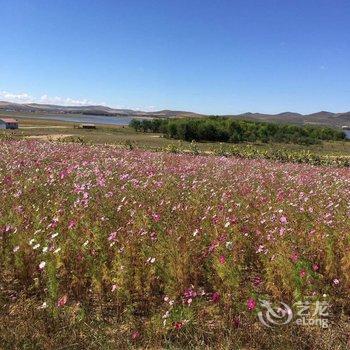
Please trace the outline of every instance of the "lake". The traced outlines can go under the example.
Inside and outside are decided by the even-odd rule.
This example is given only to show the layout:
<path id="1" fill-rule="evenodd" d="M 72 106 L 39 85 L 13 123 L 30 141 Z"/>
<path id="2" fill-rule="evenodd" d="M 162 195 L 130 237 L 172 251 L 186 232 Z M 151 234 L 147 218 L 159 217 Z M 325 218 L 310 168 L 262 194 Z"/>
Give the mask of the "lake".
<path id="1" fill-rule="evenodd" d="M 49 120 L 64 121 L 69 122 L 80 123 L 114 125 L 128 125 L 132 119 L 136 117 L 113 117 L 97 115 L 36 115 L 34 114 L 29 116 L 23 116 L 23 118 Z M 22 118 L 19 115 L 18 118 Z"/>
<path id="2" fill-rule="evenodd" d="M 342 131 L 346 134 L 346 138 L 349 139 L 350 139 L 350 130 L 344 130 Z"/>

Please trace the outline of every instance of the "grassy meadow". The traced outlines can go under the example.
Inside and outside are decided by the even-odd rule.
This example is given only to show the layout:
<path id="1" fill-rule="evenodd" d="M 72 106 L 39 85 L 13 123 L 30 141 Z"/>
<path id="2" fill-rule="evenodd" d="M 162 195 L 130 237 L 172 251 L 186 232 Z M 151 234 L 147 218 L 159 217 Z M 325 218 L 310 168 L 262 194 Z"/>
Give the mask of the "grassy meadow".
<path id="1" fill-rule="evenodd" d="M 59 123 L 57 128 L 49 128 L 41 122 L 28 120 L 25 126 L 33 127 L 2 135 L 0 162 L 0 344 L 3 349 L 114 349 L 140 348 L 159 349 L 346 349 L 349 344 L 350 251 L 349 220 L 350 172 L 348 167 L 332 167 L 236 157 L 168 152 L 150 152 L 169 146 L 170 140 L 134 133 L 128 128 L 101 127 L 93 131 L 74 129 L 71 124 Z M 259 322 L 260 300 L 282 301 L 292 306 L 310 299 L 328 302 L 331 311 L 328 329 L 317 326 L 301 326 L 294 323 L 268 328 Z M 39 137 L 74 133 L 74 137 L 84 138 L 83 142 L 50 142 Z M 347 154 L 348 143 L 322 146 L 331 154 Z M 210 150 L 211 145 L 202 144 L 203 150 Z"/>

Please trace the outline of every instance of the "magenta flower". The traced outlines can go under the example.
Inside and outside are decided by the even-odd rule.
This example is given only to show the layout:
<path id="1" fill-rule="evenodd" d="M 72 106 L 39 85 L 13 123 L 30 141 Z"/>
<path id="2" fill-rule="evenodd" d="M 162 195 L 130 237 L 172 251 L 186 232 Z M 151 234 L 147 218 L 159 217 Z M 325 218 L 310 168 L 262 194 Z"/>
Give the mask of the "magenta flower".
<path id="1" fill-rule="evenodd" d="M 219 258 L 220 263 L 223 264 L 225 263 L 226 259 L 224 255 L 221 255 Z"/>
<path id="2" fill-rule="evenodd" d="M 251 311 L 255 309 L 256 307 L 256 303 L 255 299 L 251 298 L 250 297 L 247 301 L 247 307 L 249 311 Z"/>
<path id="3" fill-rule="evenodd" d="M 302 277 L 302 278 L 306 276 L 307 273 L 306 273 L 305 269 L 302 269 L 300 272 L 300 277 Z"/>
<path id="4" fill-rule="evenodd" d="M 213 292 L 211 298 L 212 302 L 216 303 L 219 302 L 220 298 L 221 298 L 219 293 L 217 292 Z"/>
<path id="5" fill-rule="evenodd" d="M 62 307 L 67 303 L 68 297 L 66 294 L 64 295 L 60 298 L 59 299 L 57 303 L 58 308 L 59 307 Z"/>
<path id="6" fill-rule="evenodd" d="M 71 229 L 77 226 L 75 225 L 77 224 L 75 220 L 70 220 L 68 224 L 68 229 Z"/>
<path id="7" fill-rule="evenodd" d="M 137 340 L 140 336 L 140 332 L 138 331 L 134 331 L 131 336 L 132 340 Z"/>
<path id="8" fill-rule="evenodd" d="M 291 259 L 294 263 L 297 262 L 298 258 L 299 258 L 299 254 L 294 252 L 291 256 L 290 259 L 291 257 Z"/>
<path id="9" fill-rule="evenodd" d="M 114 241 L 116 238 L 117 232 L 113 232 L 109 235 L 108 240 L 109 241 Z"/>
<path id="10" fill-rule="evenodd" d="M 160 220 L 160 215 L 156 213 L 154 213 L 153 212 L 152 217 L 155 222 L 159 222 Z"/>
<path id="11" fill-rule="evenodd" d="M 174 324 L 174 328 L 177 330 L 179 330 L 183 327 L 183 323 L 181 322 L 175 322 Z"/>

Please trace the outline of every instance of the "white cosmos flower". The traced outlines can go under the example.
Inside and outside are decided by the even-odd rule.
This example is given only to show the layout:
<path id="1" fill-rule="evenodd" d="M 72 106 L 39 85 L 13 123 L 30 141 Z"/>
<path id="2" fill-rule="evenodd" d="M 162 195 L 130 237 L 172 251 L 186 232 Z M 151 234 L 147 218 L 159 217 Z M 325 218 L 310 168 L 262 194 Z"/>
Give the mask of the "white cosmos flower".
<path id="1" fill-rule="evenodd" d="M 39 309 L 43 309 L 47 308 L 47 304 L 48 303 L 44 302 L 43 303 L 39 308 Z"/>

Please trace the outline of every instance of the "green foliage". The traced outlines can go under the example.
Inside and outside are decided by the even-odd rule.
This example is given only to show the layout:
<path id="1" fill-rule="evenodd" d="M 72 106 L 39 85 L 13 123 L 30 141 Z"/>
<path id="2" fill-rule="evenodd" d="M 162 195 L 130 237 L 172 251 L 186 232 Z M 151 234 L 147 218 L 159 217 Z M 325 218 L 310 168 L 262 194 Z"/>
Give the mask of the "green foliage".
<path id="1" fill-rule="evenodd" d="M 236 120 L 231 118 L 217 117 L 209 117 L 207 118 L 188 118 L 141 120 L 133 119 L 129 125 L 137 131 L 148 132 L 164 133 L 166 137 L 188 141 L 192 141 L 229 142 L 234 143 L 245 142 L 254 142 L 259 141 L 264 143 L 273 142 L 279 142 L 309 145 L 318 143 L 322 140 L 341 140 L 345 138 L 344 133 L 338 130 L 327 127 L 308 126 L 304 127 L 295 125 L 276 124 L 242 120 Z"/>

